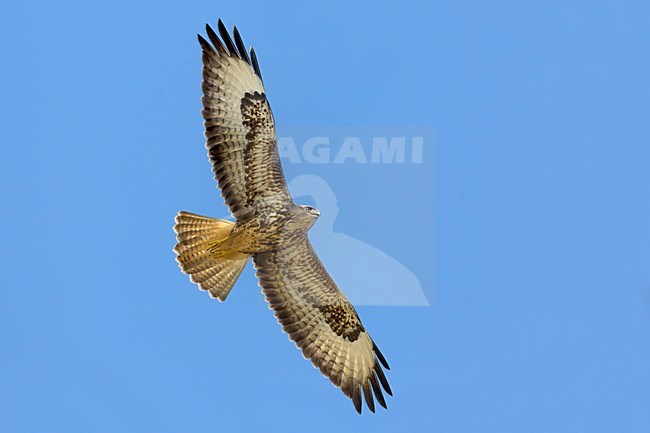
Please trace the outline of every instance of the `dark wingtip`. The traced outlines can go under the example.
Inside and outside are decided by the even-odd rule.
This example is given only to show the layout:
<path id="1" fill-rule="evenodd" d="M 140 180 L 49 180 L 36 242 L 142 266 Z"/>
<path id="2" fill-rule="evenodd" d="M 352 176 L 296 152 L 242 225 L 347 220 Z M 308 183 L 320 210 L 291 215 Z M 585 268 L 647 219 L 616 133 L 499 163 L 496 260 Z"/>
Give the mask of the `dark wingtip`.
<path id="1" fill-rule="evenodd" d="M 250 54 L 253 67 L 255 72 L 258 76 L 263 83 L 263 79 L 262 76 L 257 57 L 255 51 L 253 47 L 251 47 L 250 50 Z"/>
<path id="2" fill-rule="evenodd" d="M 377 364 L 375 364 L 375 368 L 374 369 L 377 376 L 382 386 L 388 395 L 393 396 L 393 394 L 388 382 L 381 367 Z"/>
<path id="3" fill-rule="evenodd" d="M 199 34 L 197 34 L 198 41 L 202 49 L 205 51 L 209 50 L 210 44 Z"/>
<path id="4" fill-rule="evenodd" d="M 373 397 L 370 388 L 370 380 L 371 379 L 367 378 L 363 386 L 363 392 L 367 406 L 372 413 L 375 413 L 375 407 Z"/>
<path id="5" fill-rule="evenodd" d="M 206 32 L 208 37 L 212 43 L 219 53 L 224 54 L 228 54 L 221 41 L 215 32 L 210 25 L 206 23 Z"/>
<path id="6" fill-rule="evenodd" d="M 362 408 L 361 401 L 360 399 L 357 399 L 353 400 L 353 401 L 355 409 L 359 415 L 360 414 L 362 413 Z"/>
<path id="7" fill-rule="evenodd" d="M 387 361 L 379 349 L 373 341 L 373 350 L 381 364 L 388 370 L 390 370 L 389 363 L 388 365 Z"/>
<path id="8" fill-rule="evenodd" d="M 218 24 L 218 29 L 219 33 L 229 52 L 231 56 L 235 56 L 241 58 L 236 47 L 235 46 L 226 28 L 221 19 L 219 19 Z"/>
<path id="9" fill-rule="evenodd" d="M 375 373 L 373 373 L 370 377 L 370 381 L 374 395 L 379 404 L 385 409 L 387 409 L 387 405 L 386 403 L 379 384 L 378 381 L 377 377 Z"/>
<path id="10" fill-rule="evenodd" d="M 360 414 L 362 413 L 361 394 L 360 385 L 358 384 L 353 384 L 352 395 L 352 400 L 354 404 L 356 411 Z"/>
<path id="11" fill-rule="evenodd" d="M 212 28 L 207 22 L 205 26 L 206 33 L 207 33 L 210 40 L 214 40 L 212 36 L 216 36 L 216 34 Z"/>
<path id="12" fill-rule="evenodd" d="M 251 64 L 251 61 L 249 57 L 246 49 L 240 34 L 236 26 L 234 26 L 233 29 L 233 33 L 235 41 L 236 46 L 239 54 L 239 57 L 246 61 L 247 63 Z"/>
<path id="13" fill-rule="evenodd" d="M 257 57 L 253 47 L 250 48 L 250 55 L 246 49 L 240 33 L 236 26 L 233 27 L 234 42 L 221 19 L 219 19 L 217 25 L 219 36 L 207 22 L 205 27 L 208 38 L 212 45 L 199 35 L 199 42 L 204 50 L 216 54 L 217 56 L 224 55 L 237 57 L 247 62 L 253 69 L 255 73 L 263 83 L 262 75 Z"/>

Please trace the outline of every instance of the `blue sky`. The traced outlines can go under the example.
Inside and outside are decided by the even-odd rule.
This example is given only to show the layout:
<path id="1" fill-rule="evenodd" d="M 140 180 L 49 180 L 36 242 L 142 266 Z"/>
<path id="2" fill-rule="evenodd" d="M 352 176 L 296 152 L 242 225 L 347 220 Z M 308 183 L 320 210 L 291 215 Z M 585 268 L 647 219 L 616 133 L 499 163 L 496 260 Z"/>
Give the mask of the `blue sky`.
<path id="1" fill-rule="evenodd" d="M 650 111 L 650 7 L 644 2 L 386 2 L 358 3 L 167 2 L 100 3 L 3 2 L 0 7 L 1 101 L 0 217 L 2 302 L 0 306 L 0 423 L 11 432 L 218 431 L 272 431 L 307 428 L 311 431 L 560 432 L 647 432 L 650 427 Z M 246 43 L 255 45 L 277 123 L 288 130 L 367 127 L 382 131 L 428 131 L 422 164 L 284 164 L 288 179 L 307 174 L 323 177 L 337 196 L 338 213 L 333 230 L 384 251 L 416 275 L 431 307 L 359 306 L 359 314 L 392 365 L 388 376 L 395 393 L 386 411 L 358 416 L 348 400 L 304 360 L 283 334 L 265 304 L 249 266 L 225 304 L 212 301 L 179 272 L 173 256 L 173 215 L 182 209 L 219 217 L 225 214 L 205 156 L 200 115 L 200 56 L 195 34 L 219 18 L 239 28 Z"/>

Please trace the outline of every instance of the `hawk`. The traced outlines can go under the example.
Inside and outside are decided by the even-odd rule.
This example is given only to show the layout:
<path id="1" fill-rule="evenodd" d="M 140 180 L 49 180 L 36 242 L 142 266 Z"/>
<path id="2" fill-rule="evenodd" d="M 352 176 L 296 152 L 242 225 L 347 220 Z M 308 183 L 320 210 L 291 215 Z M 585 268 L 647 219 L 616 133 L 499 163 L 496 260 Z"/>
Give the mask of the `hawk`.
<path id="1" fill-rule="evenodd" d="M 306 234 L 321 213 L 310 206 L 294 204 L 287 187 L 278 151 L 274 118 L 266 96 L 257 57 L 252 47 L 248 53 L 236 26 L 231 37 L 220 19 L 217 33 L 207 24 L 206 29 L 209 42 L 198 34 L 203 63 L 202 100 L 206 145 L 213 172 L 225 202 L 236 222 L 210 218 L 182 211 L 175 218 L 176 245 L 174 249 L 182 271 L 190 276 L 190 280 L 219 301 L 225 300 L 248 261 L 252 258 L 263 294 L 283 330 L 315 367 L 351 400 L 357 412 L 362 412 L 362 395 L 370 411 L 375 412 L 374 399 L 386 409 L 386 403 L 382 390 L 393 395 L 382 368 L 389 369 L 388 363 L 362 324 L 353 306 L 338 288 L 317 256 Z"/>

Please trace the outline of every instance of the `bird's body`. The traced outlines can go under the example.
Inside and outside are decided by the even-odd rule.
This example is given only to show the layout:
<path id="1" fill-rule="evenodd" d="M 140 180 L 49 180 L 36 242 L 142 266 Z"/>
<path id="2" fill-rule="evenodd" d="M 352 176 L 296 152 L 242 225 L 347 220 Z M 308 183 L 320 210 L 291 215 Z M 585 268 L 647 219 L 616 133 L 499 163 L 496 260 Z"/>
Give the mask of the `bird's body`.
<path id="1" fill-rule="evenodd" d="M 282 328 L 314 365 L 352 400 L 357 411 L 361 412 L 361 397 L 365 398 L 367 406 L 374 412 L 374 397 L 382 406 L 387 407 L 381 390 L 393 395 L 381 367 L 389 368 L 387 362 L 364 328 L 354 308 L 338 288 L 318 258 L 309 241 L 307 233 L 320 214 L 315 208 L 294 204 L 288 191 L 277 148 L 274 119 L 266 96 L 256 55 L 252 47 L 249 56 L 235 27 L 233 41 L 220 20 L 219 37 L 210 27 L 206 27 L 211 44 L 199 35 L 199 41 L 203 50 L 203 113 L 207 148 L 214 174 L 225 201 L 236 222 L 215 219 L 184 212 L 177 214 L 175 228 L 178 243 L 174 249 L 182 271 L 190 275 L 190 279 L 215 298 L 224 301 L 249 260 L 252 256 L 262 291 Z"/>
<path id="2" fill-rule="evenodd" d="M 237 258 L 242 255 L 251 256 L 289 245 L 294 241 L 305 236 L 315 221 L 315 217 L 299 205 L 292 205 L 283 208 L 271 209 L 267 212 L 256 214 L 236 223 L 230 235 L 212 248 L 217 257 L 232 258 Z"/>

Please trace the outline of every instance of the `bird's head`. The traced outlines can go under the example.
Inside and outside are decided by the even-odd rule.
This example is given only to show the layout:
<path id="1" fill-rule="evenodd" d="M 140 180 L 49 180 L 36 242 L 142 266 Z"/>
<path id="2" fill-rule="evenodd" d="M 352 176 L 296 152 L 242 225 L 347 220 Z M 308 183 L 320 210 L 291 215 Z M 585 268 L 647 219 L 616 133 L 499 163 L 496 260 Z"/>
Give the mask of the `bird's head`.
<path id="1" fill-rule="evenodd" d="M 318 218 L 320 215 L 320 211 L 317 209 L 311 206 L 305 205 L 300 205 L 301 208 L 307 212 L 310 216 L 314 218 L 314 220 Z"/>

